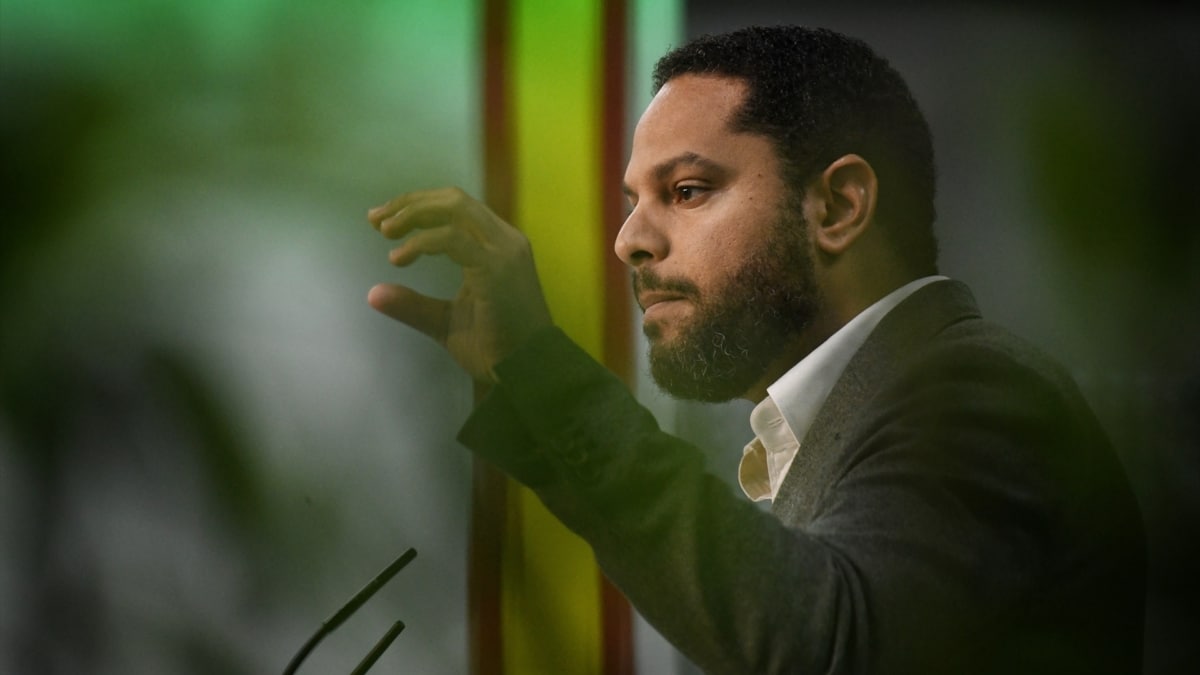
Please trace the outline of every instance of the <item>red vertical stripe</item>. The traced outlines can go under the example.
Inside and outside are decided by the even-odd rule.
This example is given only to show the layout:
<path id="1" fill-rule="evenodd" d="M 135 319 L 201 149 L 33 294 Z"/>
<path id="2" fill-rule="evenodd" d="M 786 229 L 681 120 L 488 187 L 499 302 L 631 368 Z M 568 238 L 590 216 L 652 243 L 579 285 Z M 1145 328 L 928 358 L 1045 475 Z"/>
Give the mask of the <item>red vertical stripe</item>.
<path id="1" fill-rule="evenodd" d="M 503 636 L 501 616 L 503 543 L 506 531 L 507 477 L 482 459 L 474 458 L 473 466 L 471 521 L 468 561 L 469 666 L 471 675 L 503 675 Z M 485 0 L 483 30 L 483 91 L 484 201 L 503 219 L 511 221 L 514 211 L 514 138 L 510 103 L 509 60 L 510 14 L 507 0 Z M 477 387 L 476 401 L 486 393 Z"/>
<path id="2" fill-rule="evenodd" d="M 471 675 L 503 675 L 503 635 L 500 617 L 502 556 L 505 529 L 506 479 L 501 472 L 481 459 L 475 457 L 473 464 L 471 522 L 468 580 L 469 662 Z"/>
<path id="3" fill-rule="evenodd" d="M 625 0 L 604 0 L 603 8 L 601 51 L 598 65 L 602 84 L 600 111 L 600 155 L 599 190 L 606 244 L 599 253 L 604 259 L 604 363 L 629 385 L 633 379 L 631 296 L 628 270 L 613 252 L 612 245 L 624 219 L 625 206 L 620 186 L 624 170 L 627 44 L 627 12 Z M 601 599 L 603 639 L 602 672 L 606 675 L 633 675 L 634 668 L 631 609 L 627 600 L 607 579 L 601 577 Z"/>
<path id="4" fill-rule="evenodd" d="M 483 94 L 484 160 L 485 201 L 496 214 L 511 223 L 515 213 L 515 132 L 511 96 L 512 87 L 510 67 L 511 12 L 508 0 L 484 0 Z"/>
<path id="5" fill-rule="evenodd" d="M 604 4 L 602 50 L 599 65 L 603 90 L 600 113 L 601 153 L 600 190 L 606 247 L 599 253 L 603 256 L 605 277 L 604 356 L 606 365 L 628 384 L 632 385 L 634 373 L 630 273 L 613 251 L 613 244 L 626 215 L 624 197 L 620 188 L 624 175 L 626 130 L 625 117 L 627 104 L 626 85 L 628 22 L 626 0 L 606 0 Z"/>

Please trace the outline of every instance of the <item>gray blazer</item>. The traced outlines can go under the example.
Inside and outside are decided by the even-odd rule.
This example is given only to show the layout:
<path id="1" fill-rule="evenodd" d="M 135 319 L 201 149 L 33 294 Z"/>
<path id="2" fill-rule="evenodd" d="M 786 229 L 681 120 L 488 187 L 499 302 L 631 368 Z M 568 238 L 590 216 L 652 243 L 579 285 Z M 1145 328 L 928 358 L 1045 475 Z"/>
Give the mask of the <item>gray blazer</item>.
<path id="1" fill-rule="evenodd" d="M 944 280 L 921 288 L 885 317 L 846 368 L 805 438 L 770 513 L 757 508 L 706 471 L 699 450 L 662 431 L 619 382 L 556 329 L 541 332 L 496 368 L 500 381 L 459 432 L 460 441 L 533 489 L 556 516 L 590 543 L 603 570 L 649 621 L 698 666 L 710 673 L 1137 673 L 1141 670 L 1144 558 L 1140 518 L 1126 479 L 1098 424 L 1064 370 L 1027 344 L 982 319 L 966 286 Z"/>

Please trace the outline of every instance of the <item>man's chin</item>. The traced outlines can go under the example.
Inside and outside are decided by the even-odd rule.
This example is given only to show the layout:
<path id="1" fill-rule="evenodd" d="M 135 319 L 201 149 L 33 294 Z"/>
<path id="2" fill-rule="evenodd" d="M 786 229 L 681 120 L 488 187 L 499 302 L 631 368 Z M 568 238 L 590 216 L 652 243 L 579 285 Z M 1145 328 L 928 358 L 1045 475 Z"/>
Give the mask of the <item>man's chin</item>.
<path id="1" fill-rule="evenodd" d="M 678 364 L 689 350 L 694 350 L 694 346 L 689 343 L 686 337 L 673 330 L 660 324 L 649 324 L 642 329 L 646 336 L 651 364 L 671 362 Z"/>
<path id="2" fill-rule="evenodd" d="M 725 373 L 723 377 L 714 372 L 714 364 L 707 362 L 694 351 L 685 346 L 679 346 L 651 340 L 649 351 L 650 375 L 659 389 L 676 399 L 709 403 L 722 403 L 733 399 L 743 394 L 743 388 L 734 383 L 730 377 L 734 373 Z"/>

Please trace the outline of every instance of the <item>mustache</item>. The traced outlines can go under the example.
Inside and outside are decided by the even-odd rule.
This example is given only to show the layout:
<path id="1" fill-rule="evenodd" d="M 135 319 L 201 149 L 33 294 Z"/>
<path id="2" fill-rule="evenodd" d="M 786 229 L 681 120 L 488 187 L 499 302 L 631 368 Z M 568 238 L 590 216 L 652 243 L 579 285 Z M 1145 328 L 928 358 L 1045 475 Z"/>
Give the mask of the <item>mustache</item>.
<path id="1" fill-rule="evenodd" d="M 684 297 L 695 298 L 699 297 L 699 289 L 695 284 L 681 277 L 664 277 L 651 270 L 639 270 L 632 273 L 632 284 L 634 296 L 640 307 L 640 298 L 643 292 L 650 292 L 654 291 L 675 293 Z"/>

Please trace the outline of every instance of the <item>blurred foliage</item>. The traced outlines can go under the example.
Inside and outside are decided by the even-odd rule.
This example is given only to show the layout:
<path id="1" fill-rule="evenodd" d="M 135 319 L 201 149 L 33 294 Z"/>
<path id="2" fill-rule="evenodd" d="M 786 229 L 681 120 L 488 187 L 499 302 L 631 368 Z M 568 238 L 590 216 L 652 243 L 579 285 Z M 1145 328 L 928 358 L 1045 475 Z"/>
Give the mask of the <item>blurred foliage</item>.
<path id="1" fill-rule="evenodd" d="M 448 572 L 465 565 L 466 462 L 451 436 L 469 403 L 469 389 L 429 345 L 373 314 L 363 301 L 367 287 L 391 274 L 385 250 L 365 222 L 366 209 L 402 190 L 447 183 L 474 189 L 478 182 L 476 6 L 465 0 L 321 2 L 0 0 L 0 183 L 5 211 L 0 231 L 0 643 L 0 671 L 21 673 L 252 672 L 278 670 L 314 626 L 401 547 L 417 546 L 426 561 L 363 612 L 366 628 L 325 645 L 309 667 L 349 668 L 399 614 L 411 627 L 385 658 L 423 672 L 461 672 L 465 666 L 465 575 Z M 408 281 L 438 291 L 455 282 L 447 267 L 431 262 L 408 272 Z"/>
<path id="2" fill-rule="evenodd" d="M 1193 264 L 1200 240 L 1193 203 L 1184 197 L 1200 180 L 1200 167 L 1193 159 L 1200 146 L 1200 135 L 1194 122 L 1200 117 L 1200 97 L 1195 88 L 1200 71 L 1196 48 L 1136 27 L 1126 27 L 1125 39 L 1139 45 L 1136 50 L 1113 50 L 1111 41 L 1118 36 L 1104 29 L 1084 34 L 1081 46 L 1068 57 L 1031 75 L 1026 96 L 1031 192 L 1046 220 L 1055 224 L 1048 233 L 1080 264 L 1122 273 L 1133 270 L 1141 283 L 1169 293 L 1187 291 L 1196 278 Z"/>

